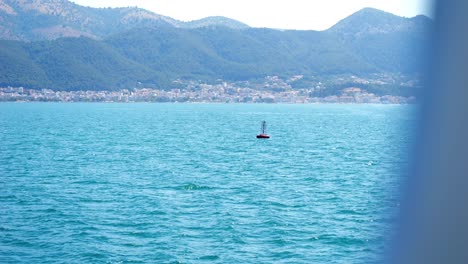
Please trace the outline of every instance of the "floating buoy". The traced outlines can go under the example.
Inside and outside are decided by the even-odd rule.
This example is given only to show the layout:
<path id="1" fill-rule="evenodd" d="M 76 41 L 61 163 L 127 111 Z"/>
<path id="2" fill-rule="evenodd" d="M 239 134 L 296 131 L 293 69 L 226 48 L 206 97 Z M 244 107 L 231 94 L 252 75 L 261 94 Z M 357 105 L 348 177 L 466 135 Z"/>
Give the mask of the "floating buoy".
<path id="1" fill-rule="evenodd" d="M 259 139 L 268 139 L 271 137 L 267 134 L 266 133 L 266 121 L 263 121 L 262 123 L 261 130 L 262 132 L 256 136 Z"/>

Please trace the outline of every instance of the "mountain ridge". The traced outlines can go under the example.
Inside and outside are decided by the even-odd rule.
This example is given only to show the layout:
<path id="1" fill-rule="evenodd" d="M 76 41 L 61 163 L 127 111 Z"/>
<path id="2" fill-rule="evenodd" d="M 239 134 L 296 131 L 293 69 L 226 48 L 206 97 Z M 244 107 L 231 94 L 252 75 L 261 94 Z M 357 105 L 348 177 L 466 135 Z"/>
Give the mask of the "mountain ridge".
<path id="1" fill-rule="evenodd" d="M 236 29 L 246 29 L 250 27 L 246 24 L 236 20 L 222 16 L 210 16 L 201 19 L 189 21 L 185 23 L 183 27 L 190 28 L 197 28 L 209 26 L 221 26 L 219 25 L 225 26 L 229 28 Z"/>
<path id="2" fill-rule="evenodd" d="M 75 37 L 84 36 L 97 39 L 102 39 L 110 35 L 123 32 L 134 28 L 167 26 L 185 28 L 194 28 L 206 26 L 221 26 L 230 27 L 238 29 L 248 27 L 246 24 L 229 18 L 221 17 L 209 17 L 194 21 L 184 22 L 143 9 L 136 7 L 106 8 L 95 8 L 78 5 L 72 2 L 65 0 L 0 0 L 0 39 L 31 41 L 42 40 L 50 40 L 62 37 Z"/>
<path id="3" fill-rule="evenodd" d="M 79 5 L 67 0 L 0 0 L 0 39 L 31 41 L 42 40 L 50 40 L 65 37 L 76 37 L 83 36 L 98 39 L 103 39 L 111 35 L 121 33 L 135 28 L 150 27 L 159 27 L 196 28 L 210 26 L 221 26 L 240 30 L 250 28 L 246 24 L 230 18 L 219 16 L 215 16 L 184 22 L 137 7 L 101 8 L 94 8 Z M 358 35 L 364 30 L 368 31 L 396 31 L 420 24 L 410 22 L 416 20 L 431 20 L 427 16 L 420 15 L 410 19 L 393 15 L 387 12 L 372 8 L 364 8 L 344 19 L 325 31 Z M 363 16 L 367 19 L 367 23 L 361 22 Z"/>
<path id="4" fill-rule="evenodd" d="M 420 73 L 419 65 L 424 52 L 424 44 L 428 42 L 428 32 L 432 21 L 424 16 L 409 18 L 399 17 L 376 9 L 364 9 L 342 20 L 326 31 L 280 30 L 264 28 L 253 28 L 222 17 L 209 18 L 196 25 L 189 25 L 183 22 L 185 26 L 172 25 L 170 19 L 147 23 L 145 11 L 137 8 L 99 9 L 98 18 L 103 16 L 120 27 L 115 31 L 107 31 L 97 26 L 94 20 L 88 20 L 89 25 L 80 31 L 72 26 L 73 18 L 70 25 L 52 26 L 56 32 L 51 31 L 51 25 L 56 25 L 56 15 L 41 24 L 41 28 L 47 28 L 48 37 L 44 37 L 45 32 L 38 32 L 43 35 L 40 41 L 0 40 L 0 86 L 21 86 L 38 89 L 45 88 L 56 90 L 111 90 L 136 87 L 137 82 L 142 86 L 169 89 L 175 86 L 175 82 L 182 83 L 194 80 L 201 82 L 215 82 L 221 79 L 230 82 L 246 82 L 254 85 L 260 82 L 268 75 L 286 79 L 296 76 L 303 76 L 289 86 L 293 88 L 307 88 L 326 87 L 325 93 L 331 94 L 343 87 L 366 87 L 375 91 L 397 95 L 415 93 Z M 229 27 L 217 24 L 220 19 L 222 23 L 231 22 L 238 26 Z M 97 30 L 102 36 L 85 32 L 90 28 Z M 96 9 L 77 6 L 92 14 Z M 0 0 L 0 4 L 9 1 L 26 2 L 25 0 Z M 44 12 L 61 13 L 51 7 Z M 127 17 L 129 23 L 120 24 L 122 17 Z M 0 5 L 0 9 L 12 11 L 7 7 Z M 60 4 L 68 1 L 62 0 L 53 0 Z M 24 37 L 33 36 L 36 29 Z M 42 2 L 33 0 L 28 3 Z M 19 13 L 24 11 L 12 9 Z M 19 21 L 24 24 L 29 21 Z"/>
<path id="5" fill-rule="evenodd" d="M 364 8 L 343 19 L 327 30 L 328 31 L 345 35 L 350 36 L 358 37 L 363 34 L 373 34 L 392 33 L 413 30 L 421 31 L 426 30 L 428 17 L 421 15 L 409 18 L 399 16 L 380 10 L 373 8 Z"/>

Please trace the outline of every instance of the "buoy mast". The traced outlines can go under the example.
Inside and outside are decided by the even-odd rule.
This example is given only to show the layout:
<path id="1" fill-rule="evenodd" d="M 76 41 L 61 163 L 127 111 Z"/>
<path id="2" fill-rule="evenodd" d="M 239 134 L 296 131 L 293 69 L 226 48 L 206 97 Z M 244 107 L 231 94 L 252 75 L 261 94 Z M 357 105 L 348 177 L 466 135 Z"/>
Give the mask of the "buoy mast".
<path id="1" fill-rule="evenodd" d="M 261 132 L 262 130 L 261 134 L 257 135 L 257 138 L 262 139 L 267 139 L 271 137 L 267 134 L 266 133 L 266 121 L 262 121 Z"/>

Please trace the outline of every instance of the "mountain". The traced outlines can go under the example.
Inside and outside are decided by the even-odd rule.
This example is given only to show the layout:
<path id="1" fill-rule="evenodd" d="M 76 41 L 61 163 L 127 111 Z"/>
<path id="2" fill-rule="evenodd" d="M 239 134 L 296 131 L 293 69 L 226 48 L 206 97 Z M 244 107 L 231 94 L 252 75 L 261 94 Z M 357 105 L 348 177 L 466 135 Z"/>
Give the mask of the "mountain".
<path id="1" fill-rule="evenodd" d="M 145 26 L 151 20 L 140 20 L 139 26 L 134 27 L 114 21 L 121 21 L 120 15 L 108 20 L 116 22 L 116 34 L 90 20 L 78 31 L 93 35 L 77 37 L 31 42 L 4 40 L 0 41 L 0 86 L 21 86 L 33 88 L 49 88 L 57 90 L 110 90 L 135 87 L 137 82 L 146 87 L 172 88 L 175 80 L 199 80 L 203 82 L 214 82 L 220 79 L 231 82 L 248 81 L 253 84 L 269 76 L 277 76 L 286 79 L 292 76 L 304 76 L 290 85 L 294 88 L 310 88 L 319 85 L 327 87 L 325 93 L 332 94 L 344 87 L 358 86 L 373 92 L 383 94 L 410 95 L 415 93 L 416 86 L 405 83 L 417 81 L 420 71 L 419 65 L 424 53 L 423 45 L 429 41 L 427 32 L 432 24 L 431 20 L 423 16 L 412 18 L 403 18 L 376 9 L 364 9 L 341 21 L 327 31 L 302 31 L 290 30 L 282 31 L 264 28 L 251 28 L 227 19 L 217 17 L 193 22 L 180 22 L 165 17 L 153 18 L 153 24 Z M 68 4 L 72 7 L 89 12 L 120 14 L 127 12 L 148 12 L 140 9 L 95 9 L 78 6 L 63 0 L 53 0 L 49 3 Z M 68 27 L 72 28 L 73 22 L 80 23 L 84 21 L 72 19 L 76 13 L 61 13 L 52 4 L 46 8 L 35 6 L 44 12 L 50 12 L 60 17 L 62 21 L 71 21 Z M 9 4 L 9 8 L 2 4 L 0 9 L 18 13 L 18 5 Z M 17 1 L 23 3 L 33 3 L 40 0 Z M 101 26 L 101 33 L 97 37 L 97 24 Z"/>
<path id="2" fill-rule="evenodd" d="M 183 22 L 142 9 L 134 7 L 120 8 L 93 8 L 81 6 L 66 0 L 0 0 L 0 39 L 34 41 L 56 39 L 62 37 L 76 37 L 83 36 L 97 39 L 101 39 L 113 34 L 124 32 L 131 29 L 149 27 L 170 27 L 193 28 L 208 26 L 222 26 L 236 28 L 246 28 L 248 26 L 240 22 L 230 19 L 222 17 L 211 17 L 196 21 L 187 22 Z"/>
<path id="3" fill-rule="evenodd" d="M 55 87 L 65 90 L 77 90 L 81 89 L 98 90 L 131 85 L 135 85 L 135 79 L 144 79 L 150 77 L 153 71 L 144 66 L 130 60 L 110 48 L 105 43 L 87 38 L 81 37 L 79 38 L 64 38 L 53 41 L 46 41 L 26 43 L 15 41 L 0 41 L 0 74 L 0 81 L 2 85 L 50 88 Z"/>
<path id="4" fill-rule="evenodd" d="M 430 18 L 420 15 L 413 18 L 408 18 L 397 16 L 387 12 L 372 8 L 365 8 L 340 21 L 335 25 L 331 27 L 328 31 L 348 37 L 358 38 L 364 36 L 375 34 L 385 34 L 403 32 L 426 32 L 432 22 Z"/>
<path id="5" fill-rule="evenodd" d="M 239 21 L 224 17 L 220 16 L 211 16 L 213 17 L 209 17 L 198 20 L 191 21 L 183 24 L 182 23 L 181 27 L 192 28 L 198 28 L 210 26 L 221 26 L 234 29 L 245 29 L 249 28 L 249 26 Z"/>
<path id="6" fill-rule="evenodd" d="M 424 52 L 425 43 L 428 41 L 428 33 L 433 23 L 431 19 L 422 15 L 411 18 L 400 17 L 383 11 L 371 8 L 365 8 L 340 21 L 327 31 L 338 36 L 352 49 L 354 53 L 368 62 L 378 67 L 381 71 L 388 72 L 408 72 L 418 68 Z"/>

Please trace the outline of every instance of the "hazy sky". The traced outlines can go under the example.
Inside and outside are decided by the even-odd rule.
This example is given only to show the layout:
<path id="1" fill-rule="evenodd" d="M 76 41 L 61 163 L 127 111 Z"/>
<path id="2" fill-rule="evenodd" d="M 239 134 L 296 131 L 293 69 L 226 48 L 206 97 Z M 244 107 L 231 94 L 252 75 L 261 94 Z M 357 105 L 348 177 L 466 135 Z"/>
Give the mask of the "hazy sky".
<path id="1" fill-rule="evenodd" d="M 194 20 L 210 16 L 224 16 L 238 20 L 254 27 L 264 27 L 286 29 L 307 29 L 322 30 L 328 28 L 347 16 L 365 7 L 373 7 L 402 16 L 411 17 L 420 14 L 430 15 L 430 0 L 73 0 L 76 4 L 95 7 L 119 7 L 136 6 L 147 9 L 156 13 L 184 21 Z"/>

